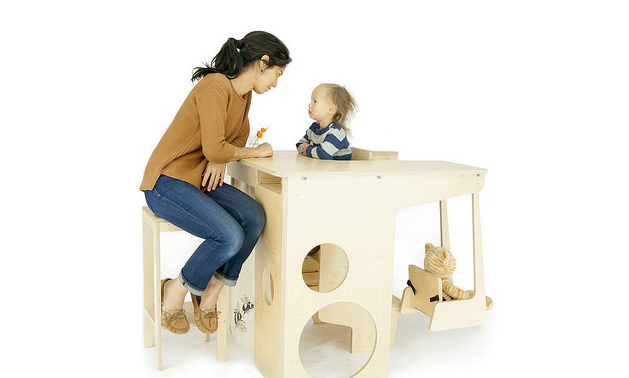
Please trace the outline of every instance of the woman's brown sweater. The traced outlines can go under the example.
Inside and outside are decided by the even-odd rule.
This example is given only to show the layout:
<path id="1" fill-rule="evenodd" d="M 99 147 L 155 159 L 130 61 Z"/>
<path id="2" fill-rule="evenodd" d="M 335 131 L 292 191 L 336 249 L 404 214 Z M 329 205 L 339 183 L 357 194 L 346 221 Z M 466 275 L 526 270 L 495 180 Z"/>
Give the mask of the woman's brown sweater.
<path id="1" fill-rule="evenodd" d="M 250 91 L 242 97 L 235 91 L 229 79 L 224 74 L 208 74 L 197 83 L 185 100 L 168 129 L 165 132 L 151 156 L 146 167 L 140 190 L 152 190 L 158 178 L 162 174 L 185 181 L 201 189 L 202 176 L 208 161 L 216 163 L 225 163 L 231 160 L 235 152 L 235 147 L 244 147 L 249 134 L 248 112 L 250 107 L 252 95 Z"/>

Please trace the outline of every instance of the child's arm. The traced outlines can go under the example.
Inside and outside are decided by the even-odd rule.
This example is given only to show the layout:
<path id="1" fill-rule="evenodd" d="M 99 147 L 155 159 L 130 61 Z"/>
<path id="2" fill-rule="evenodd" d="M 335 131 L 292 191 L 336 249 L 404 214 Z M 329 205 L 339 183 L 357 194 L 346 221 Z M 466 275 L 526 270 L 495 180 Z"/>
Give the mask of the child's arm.
<path id="1" fill-rule="evenodd" d="M 303 152 L 303 148 L 313 142 L 308 138 L 307 132 L 299 141 L 296 145 L 297 150 L 301 155 Z"/>
<path id="2" fill-rule="evenodd" d="M 307 156 L 308 156 L 307 152 L 308 148 L 314 145 L 314 142 L 312 141 L 308 144 L 303 144 L 303 146 L 300 152 L 300 154 Z"/>
<path id="3" fill-rule="evenodd" d="M 326 135 L 324 140 L 320 145 L 316 146 L 312 145 L 307 147 L 306 154 L 311 157 L 328 160 L 351 160 L 352 153 L 349 144 L 345 131 L 341 129 L 337 125 L 337 128 L 333 129 Z"/>

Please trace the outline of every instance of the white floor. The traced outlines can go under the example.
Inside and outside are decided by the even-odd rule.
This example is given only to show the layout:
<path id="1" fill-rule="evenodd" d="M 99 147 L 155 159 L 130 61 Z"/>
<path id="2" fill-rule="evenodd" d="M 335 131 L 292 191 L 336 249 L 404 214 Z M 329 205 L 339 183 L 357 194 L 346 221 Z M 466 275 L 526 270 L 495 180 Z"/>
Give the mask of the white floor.
<path id="1" fill-rule="evenodd" d="M 405 377 L 432 374 L 449 377 L 461 374 L 490 377 L 526 377 L 587 372 L 620 376 L 620 363 L 616 360 L 602 361 L 603 350 L 610 347 L 601 344 L 599 352 L 582 342 L 587 336 L 583 330 L 574 329 L 573 339 L 567 340 L 561 332 L 545 334 L 546 330 L 529 328 L 526 323 L 514 327 L 515 322 L 501 318 L 501 308 L 490 311 L 487 325 L 465 329 L 437 332 L 428 331 L 428 318 L 421 313 L 400 315 L 395 343 L 390 352 L 388 377 Z M 189 334 L 181 336 L 163 333 L 163 372 L 155 371 L 155 348 L 142 349 L 142 359 L 133 362 L 131 370 L 124 370 L 136 376 L 175 377 L 203 375 L 221 377 L 261 377 L 253 362 L 253 352 L 249 349 L 236 344 L 232 337 L 228 338 L 227 362 L 216 363 L 214 338 L 206 344 L 197 329 L 192 329 Z M 369 353 L 349 354 L 349 328 L 330 325 L 314 325 L 310 322 L 304 331 L 300 353 L 304 367 L 314 377 L 349 377 L 359 370 L 368 359 Z M 139 337 L 135 346 L 141 349 Z M 531 325 L 535 317 L 531 313 Z M 617 350 L 610 357 L 621 352 Z"/>
<path id="2" fill-rule="evenodd" d="M 512 377 L 585 376 L 627 377 L 627 309 L 621 309 L 620 302 L 609 297 L 580 302 L 561 298 L 558 294 L 538 295 L 540 286 L 530 286 L 530 294 L 522 290 L 512 291 L 523 295 L 506 296 L 500 286 L 491 291 L 496 306 L 488 314 L 487 324 L 479 327 L 438 332 L 428 332 L 428 318 L 420 313 L 399 315 L 395 344 L 390 351 L 388 377 L 430 376 L 453 377 L 457 376 Z M 155 348 L 143 348 L 141 297 L 139 290 L 134 290 L 121 308 L 112 308 L 106 305 L 122 288 L 110 282 L 97 283 L 96 292 L 105 295 L 87 296 L 61 298 L 58 307 L 51 305 L 36 307 L 30 299 L 17 309 L 4 311 L 4 315 L 23 313 L 24 322 L 4 323 L 2 338 L 5 347 L 0 357 L 0 371 L 15 371 L 17 376 L 46 376 L 52 374 L 97 377 L 261 377 L 254 363 L 253 351 L 235 343 L 233 337 L 228 336 L 227 361 L 217 364 L 214 337 L 207 344 L 196 328 L 181 336 L 163 332 L 163 370 L 158 372 L 155 363 Z M 349 331 L 343 327 L 324 325 L 310 325 L 305 328 L 301 362 L 313 377 L 348 377 L 362 366 L 368 354 L 351 355 L 348 351 Z M 44 290 L 40 296 L 52 299 L 53 290 Z M 513 289 L 507 277 L 503 281 Z M 102 305 L 88 305 L 99 300 Z M 131 284 L 140 286 L 135 278 Z M 107 285 L 112 289 L 108 292 L 104 290 Z"/>
<path id="3" fill-rule="evenodd" d="M 389 377 L 408 377 L 410 372 L 422 373 L 435 372 L 445 373 L 466 367 L 466 371 L 482 371 L 491 365 L 489 351 L 493 343 L 492 329 L 496 328 L 490 325 L 462 330 L 433 333 L 428 331 L 428 318 L 421 314 L 408 314 L 400 316 L 395 344 L 390 353 Z M 159 372 L 155 371 L 155 348 L 143 349 L 143 367 L 136 363 L 134 371 L 137 375 L 168 377 L 180 377 L 193 372 L 223 377 L 262 377 L 254 365 L 252 350 L 236 344 L 231 336 L 228 339 L 227 361 L 220 364 L 216 362 L 214 337 L 206 344 L 201 334 L 194 328 L 187 335 L 179 336 L 163 332 L 163 371 Z M 304 331 L 300 348 L 300 355 L 306 371 L 314 377 L 337 378 L 349 377 L 359 371 L 369 358 L 370 353 L 349 354 L 349 345 L 350 335 L 349 328 L 323 324 L 316 325 L 309 323 Z"/>

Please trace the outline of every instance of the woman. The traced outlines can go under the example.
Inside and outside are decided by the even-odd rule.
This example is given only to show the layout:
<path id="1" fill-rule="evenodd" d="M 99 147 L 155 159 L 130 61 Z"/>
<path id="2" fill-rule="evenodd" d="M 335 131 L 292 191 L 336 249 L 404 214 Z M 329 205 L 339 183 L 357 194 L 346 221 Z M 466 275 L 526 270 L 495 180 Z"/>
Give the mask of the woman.
<path id="1" fill-rule="evenodd" d="M 223 182 L 227 162 L 244 158 L 272 156 L 272 146 L 266 143 L 254 148 L 244 147 L 249 134 L 248 112 L 251 104 L 252 90 L 261 94 L 277 86 L 277 81 L 291 60 L 288 49 L 279 39 L 269 33 L 257 31 L 247 34 L 241 41 L 229 38 L 209 65 L 198 67 L 193 72 L 192 81 L 198 81 L 186 99 L 149 159 L 140 189 L 144 191 L 148 206 L 157 215 L 186 231 L 205 240 L 197 248 L 181 270 L 178 279 L 162 279 L 162 325 L 171 332 L 178 334 L 186 333 L 190 327 L 182 307 L 186 294 L 190 292 L 194 308 L 196 323 L 200 331 L 207 334 L 215 332 L 218 326 L 216 304 L 222 287 L 235 285 L 243 263 L 250 254 L 262 231 L 265 221 L 263 209 L 255 200 L 233 187 Z"/>

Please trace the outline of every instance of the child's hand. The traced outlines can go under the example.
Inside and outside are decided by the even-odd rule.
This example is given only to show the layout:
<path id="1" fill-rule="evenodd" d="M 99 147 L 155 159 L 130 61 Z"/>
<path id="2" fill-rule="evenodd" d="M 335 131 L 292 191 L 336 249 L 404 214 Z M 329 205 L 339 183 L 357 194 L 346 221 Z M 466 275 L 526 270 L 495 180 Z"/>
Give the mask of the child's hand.
<path id="1" fill-rule="evenodd" d="M 302 154 L 305 156 L 307 156 L 307 148 L 310 146 L 314 146 L 313 141 L 311 141 L 308 145 L 304 145 L 302 148 Z"/>

